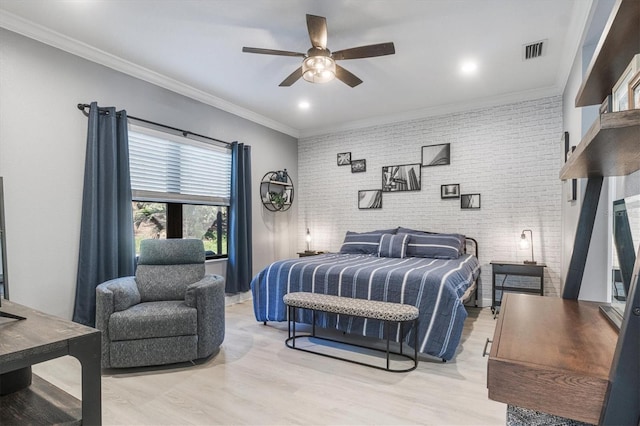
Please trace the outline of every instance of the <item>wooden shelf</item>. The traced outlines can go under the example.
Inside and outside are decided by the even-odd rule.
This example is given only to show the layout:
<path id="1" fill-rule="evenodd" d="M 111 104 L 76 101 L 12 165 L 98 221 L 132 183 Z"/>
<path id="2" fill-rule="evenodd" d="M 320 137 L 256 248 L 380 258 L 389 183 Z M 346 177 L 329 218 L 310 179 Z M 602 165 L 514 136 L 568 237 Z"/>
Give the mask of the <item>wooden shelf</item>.
<path id="1" fill-rule="evenodd" d="M 618 0 L 603 32 L 603 37 L 599 42 L 582 84 L 577 94 L 575 103 L 576 107 L 601 104 L 624 71 L 635 54 L 640 53 L 640 0 Z"/>
<path id="2" fill-rule="evenodd" d="M 509 293 L 504 296 L 501 312 L 496 327 L 488 363 L 487 384 L 490 399 L 505 403 L 598 425 L 605 398 L 618 335 L 616 330 L 600 312 L 598 303 Z"/>
<path id="3" fill-rule="evenodd" d="M 640 109 L 602 114 L 599 117 L 588 131 L 560 172 L 560 179 L 584 178 L 602 176 L 621 176 L 630 174 L 640 169 Z"/>
<path id="4" fill-rule="evenodd" d="M 291 183 L 273 180 L 268 180 L 270 181 L 264 181 L 260 183 L 262 184 L 275 185 L 287 187 L 291 187 L 292 186 Z"/>
<path id="5" fill-rule="evenodd" d="M 0 424 L 12 425 L 23 424 L 46 424 L 69 425 L 82 425 L 82 416 L 81 401 L 65 392 L 34 374 L 32 378 L 32 384 L 28 387 L 0 398 Z"/>
<path id="6" fill-rule="evenodd" d="M 266 209 L 272 212 L 282 212 L 290 209 L 294 198 L 294 186 L 290 176 L 287 174 L 286 169 L 283 171 L 270 171 L 265 174 L 261 180 L 260 185 L 260 191 L 262 203 Z M 271 193 L 282 194 L 286 197 L 286 201 L 282 203 L 278 203 L 276 199 L 272 199 Z M 278 180 L 275 178 L 282 175 L 286 176 L 286 181 Z"/>

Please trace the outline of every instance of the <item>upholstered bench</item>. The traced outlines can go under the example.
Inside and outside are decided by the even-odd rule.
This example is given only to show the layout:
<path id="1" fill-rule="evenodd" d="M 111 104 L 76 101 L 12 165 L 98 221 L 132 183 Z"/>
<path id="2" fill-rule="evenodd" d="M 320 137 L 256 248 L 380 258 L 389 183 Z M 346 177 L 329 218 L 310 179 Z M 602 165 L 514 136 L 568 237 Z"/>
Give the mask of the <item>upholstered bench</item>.
<path id="1" fill-rule="evenodd" d="M 304 292 L 295 292 L 284 295 L 283 300 L 288 308 L 288 337 L 285 342 L 287 346 L 291 348 L 371 367 L 394 372 L 406 372 L 416 369 L 418 364 L 417 350 L 418 346 L 417 333 L 414 333 L 414 356 L 412 357 L 403 353 L 403 349 L 404 323 L 412 322 L 414 327 L 417 327 L 419 311 L 415 306 L 397 303 L 378 301 Z M 315 312 L 322 312 L 380 320 L 384 322 L 386 341 L 386 350 L 382 350 L 371 347 L 338 341 L 316 335 L 315 322 Z M 314 351 L 296 346 L 296 339 L 303 337 L 307 338 L 312 337 L 318 339 L 341 343 L 347 345 L 361 347 L 386 353 L 386 368 L 324 353 Z M 312 334 L 296 334 L 296 309 L 307 309 L 312 311 Z M 390 352 L 390 338 L 389 325 L 390 321 L 400 324 L 400 337 L 399 352 Z M 396 355 L 413 361 L 413 367 L 402 369 L 390 369 L 390 354 Z"/>

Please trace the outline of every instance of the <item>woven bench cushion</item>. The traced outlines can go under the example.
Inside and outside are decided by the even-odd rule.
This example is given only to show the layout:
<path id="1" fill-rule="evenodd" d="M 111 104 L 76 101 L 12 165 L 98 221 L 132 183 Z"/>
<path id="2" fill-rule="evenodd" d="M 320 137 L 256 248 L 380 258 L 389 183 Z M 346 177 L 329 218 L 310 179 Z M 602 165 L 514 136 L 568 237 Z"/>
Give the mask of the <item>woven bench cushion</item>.
<path id="1" fill-rule="evenodd" d="M 378 301 L 304 292 L 295 292 L 284 295 L 283 300 L 286 305 L 299 308 L 316 310 L 331 313 L 362 317 L 373 319 L 392 321 L 408 321 L 416 319 L 419 314 L 419 310 L 415 306 L 404 304 L 389 302 Z"/>

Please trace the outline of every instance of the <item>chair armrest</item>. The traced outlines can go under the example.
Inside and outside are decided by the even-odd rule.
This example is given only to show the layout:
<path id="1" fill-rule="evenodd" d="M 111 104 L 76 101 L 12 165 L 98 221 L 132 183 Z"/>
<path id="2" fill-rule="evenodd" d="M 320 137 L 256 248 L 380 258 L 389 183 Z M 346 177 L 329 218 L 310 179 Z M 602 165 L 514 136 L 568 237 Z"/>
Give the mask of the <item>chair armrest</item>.
<path id="1" fill-rule="evenodd" d="M 131 306 L 140 302 L 140 295 L 134 277 L 123 277 L 104 282 L 96 287 L 96 308 L 95 327 L 102 331 L 102 368 L 110 368 L 109 348 L 111 343 L 108 326 L 110 316 L 115 312 L 124 310 Z"/>
<path id="2" fill-rule="evenodd" d="M 186 291 L 185 302 L 188 306 L 195 307 L 197 311 L 198 343 L 198 358 L 203 358 L 212 354 L 220 345 L 223 342 L 225 333 L 225 291 L 224 277 L 217 275 L 206 275 L 203 279 L 188 286 Z"/>

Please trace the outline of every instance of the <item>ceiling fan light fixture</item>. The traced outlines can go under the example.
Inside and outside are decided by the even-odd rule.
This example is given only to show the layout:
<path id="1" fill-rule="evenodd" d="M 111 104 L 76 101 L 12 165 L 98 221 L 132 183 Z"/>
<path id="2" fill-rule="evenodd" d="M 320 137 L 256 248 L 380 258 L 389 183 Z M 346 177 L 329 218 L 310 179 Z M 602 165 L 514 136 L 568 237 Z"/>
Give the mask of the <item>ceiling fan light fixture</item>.
<path id="1" fill-rule="evenodd" d="M 336 67 L 335 61 L 331 57 L 325 56 L 312 56 L 307 58 L 303 61 L 302 68 L 302 75 L 305 81 L 316 83 L 325 83 L 335 79 Z"/>

